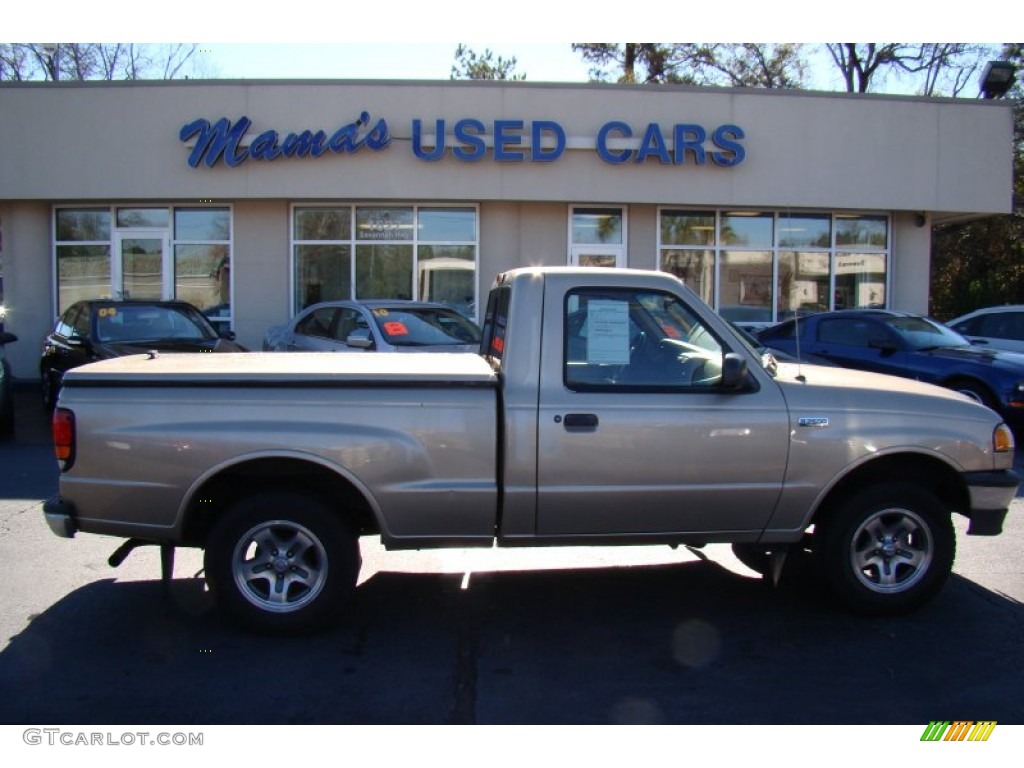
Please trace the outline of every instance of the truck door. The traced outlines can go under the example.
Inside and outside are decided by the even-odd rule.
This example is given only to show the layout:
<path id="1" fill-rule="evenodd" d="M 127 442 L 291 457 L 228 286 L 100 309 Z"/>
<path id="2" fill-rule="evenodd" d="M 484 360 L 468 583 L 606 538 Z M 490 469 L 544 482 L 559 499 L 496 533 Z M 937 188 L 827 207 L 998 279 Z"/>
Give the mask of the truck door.
<path id="1" fill-rule="evenodd" d="M 656 534 L 759 530 L 766 525 L 779 497 L 787 459 L 789 426 L 786 407 L 779 389 L 762 372 L 754 374 L 755 385 L 743 391 L 726 391 L 720 386 L 724 354 L 737 342 L 720 338 L 679 296 L 643 288 L 585 288 L 568 290 L 545 302 L 537 433 L 538 485 L 537 534 L 543 536 Z"/>

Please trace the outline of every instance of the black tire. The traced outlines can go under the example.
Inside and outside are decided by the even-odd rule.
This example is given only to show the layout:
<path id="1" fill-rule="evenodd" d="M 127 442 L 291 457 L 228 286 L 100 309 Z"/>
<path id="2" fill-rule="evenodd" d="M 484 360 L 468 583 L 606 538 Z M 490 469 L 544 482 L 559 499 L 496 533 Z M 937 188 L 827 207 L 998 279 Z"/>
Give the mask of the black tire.
<path id="1" fill-rule="evenodd" d="M 866 488 L 851 497 L 821 521 L 818 554 L 820 567 L 828 588 L 842 605 L 853 612 L 871 615 L 898 615 L 916 610 L 933 598 L 946 582 L 951 572 L 955 553 L 955 534 L 949 512 L 931 491 L 906 483 L 891 482 Z"/>
<path id="2" fill-rule="evenodd" d="M 361 562 L 358 540 L 338 514 L 317 498 L 302 493 L 280 490 L 246 497 L 232 506 L 214 526 L 208 539 L 204 559 L 207 582 L 217 603 L 244 628 L 265 634 L 302 634 L 320 629 L 336 619 L 355 589 Z"/>
<path id="3" fill-rule="evenodd" d="M 56 373 L 52 371 L 43 371 L 41 376 L 42 398 L 43 407 L 46 411 L 51 412 L 55 410 L 59 394 L 60 384 L 55 381 Z"/>

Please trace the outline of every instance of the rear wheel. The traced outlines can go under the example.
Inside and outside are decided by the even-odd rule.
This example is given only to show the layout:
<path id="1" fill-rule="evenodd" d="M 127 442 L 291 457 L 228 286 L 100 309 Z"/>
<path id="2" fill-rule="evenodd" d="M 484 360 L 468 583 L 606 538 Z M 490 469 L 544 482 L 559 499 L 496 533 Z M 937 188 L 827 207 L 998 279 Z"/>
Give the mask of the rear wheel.
<path id="1" fill-rule="evenodd" d="M 893 482 L 864 489 L 847 500 L 822 522 L 818 553 L 825 580 L 835 596 L 845 607 L 858 613 L 892 615 L 913 611 L 929 601 L 944 585 L 951 571 L 955 552 L 955 534 L 949 513 L 931 492 L 909 484 Z"/>
<path id="2" fill-rule="evenodd" d="M 276 634 L 296 634 L 315 630 L 335 619 L 355 588 L 361 561 L 357 538 L 327 504 L 311 496 L 289 491 L 273 491 L 246 498 L 232 506 L 215 526 L 208 540 L 205 555 L 205 570 L 210 589 L 218 603 L 245 628 L 260 632 Z"/>

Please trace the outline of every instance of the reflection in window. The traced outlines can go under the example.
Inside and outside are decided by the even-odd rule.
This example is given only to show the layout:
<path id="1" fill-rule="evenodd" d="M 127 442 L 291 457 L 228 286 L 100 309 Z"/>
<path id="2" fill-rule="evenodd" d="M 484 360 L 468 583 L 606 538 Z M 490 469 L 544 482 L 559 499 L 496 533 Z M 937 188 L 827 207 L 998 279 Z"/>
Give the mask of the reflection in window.
<path id="1" fill-rule="evenodd" d="M 169 210 L 165 208 L 118 208 L 116 214 L 116 223 L 119 228 L 153 228 L 164 229 L 168 227 L 169 221 Z"/>
<path id="2" fill-rule="evenodd" d="M 884 254 L 855 253 L 841 253 L 836 255 L 834 309 L 866 308 L 884 308 L 886 304 L 886 258 Z"/>
<path id="3" fill-rule="evenodd" d="M 413 249 L 411 245 L 388 244 L 384 245 L 370 245 L 356 244 L 356 270 L 355 293 L 357 299 L 383 299 L 388 298 L 411 299 Z"/>
<path id="4" fill-rule="evenodd" d="M 175 227 L 174 238 L 178 241 L 228 241 L 230 237 L 230 211 L 226 208 L 176 208 L 174 214 Z"/>
<path id="5" fill-rule="evenodd" d="M 799 312 L 807 313 L 854 307 L 885 307 L 888 276 L 889 218 L 883 215 L 731 211 L 718 213 L 717 225 L 714 212 L 668 208 L 659 211 L 660 268 L 679 276 L 705 300 L 732 321 L 766 324 L 779 321 Z"/>
<path id="6" fill-rule="evenodd" d="M 883 216 L 850 216 L 842 215 L 836 217 L 836 246 L 855 246 L 860 248 L 885 249 L 888 245 L 888 219 Z"/>
<path id="7" fill-rule="evenodd" d="M 174 249 L 175 271 L 175 297 L 195 306 L 204 312 L 211 312 L 217 316 L 227 313 L 230 306 L 230 271 L 229 248 L 223 244 L 176 245 Z"/>
<path id="8" fill-rule="evenodd" d="M 444 303 L 470 317 L 475 315 L 477 271 L 477 210 L 471 207 L 407 206 L 326 206 L 306 205 L 293 208 L 293 261 L 296 311 L 319 301 L 380 298 L 412 299 Z"/>
<path id="9" fill-rule="evenodd" d="M 715 212 L 666 210 L 662 212 L 660 228 L 662 246 L 675 245 L 701 245 L 710 246 L 715 244 L 716 225 Z"/>
<path id="10" fill-rule="evenodd" d="M 719 309 L 721 315 L 731 321 L 744 321 L 769 322 L 772 318 L 772 253 L 763 251 L 728 251 L 721 254 L 722 264 Z"/>
<path id="11" fill-rule="evenodd" d="M 754 248 L 771 248 L 773 244 L 773 236 L 774 216 L 770 213 L 727 212 L 722 214 L 721 223 L 721 243 L 724 245 Z"/>
<path id="12" fill-rule="evenodd" d="M 63 311 L 77 301 L 96 298 L 110 298 L 112 294 L 110 245 L 58 245 L 56 249 L 58 284 L 58 311 Z"/>
<path id="13" fill-rule="evenodd" d="M 782 321 L 798 313 L 802 315 L 829 310 L 830 270 L 830 254 L 826 252 L 779 252 L 778 257 L 778 282 L 776 296 L 777 320 Z"/>
<path id="14" fill-rule="evenodd" d="M 623 215 L 621 209 L 615 208 L 574 208 L 572 214 L 572 244 L 579 245 L 610 244 L 615 245 L 623 243 L 622 222 Z"/>
<path id="15" fill-rule="evenodd" d="M 661 253 L 660 269 L 673 274 L 678 277 L 706 303 L 712 304 L 714 292 L 714 250 L 697 250 L 663 249 Z"/>

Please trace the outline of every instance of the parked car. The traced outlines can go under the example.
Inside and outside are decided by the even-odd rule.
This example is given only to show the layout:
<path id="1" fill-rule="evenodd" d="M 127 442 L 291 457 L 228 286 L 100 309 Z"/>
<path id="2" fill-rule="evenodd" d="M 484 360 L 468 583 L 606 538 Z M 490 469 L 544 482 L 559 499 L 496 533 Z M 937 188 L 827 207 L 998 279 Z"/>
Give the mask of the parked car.
<path id="1" fill-rule="evenodd" d="M 14 425 L 13 379 L 9 365 L 4 355 L 4 348 L 6 344 L 16 342 L 18 337 L 13 334 L 0 330 L 0 437 L 6 437 L 13 433 Z"/>
<path id="2" fill-rule="evenodd" d="M 764 344 L 803 358 L 812 355 L 824 358 L 837 365 L 910 378 L 947 387 L 969 396 L 998 412 L 1009 422 L 1024 425 L 1024 355 L 977 346 L 950 328 L 932 319 L 914 314 L 883 310 L 847 310 L 817 314 L 794 321 L 787 321 L 762 332 L 758 337 Z"/>
<path id="3" fill-rule="evenodd" d="M 947 325 L 974 343 L 1011 351 L 1024 353 L 1024 305 L 1007 305 L 979 309 L 949 321 Z"/>
<path id="4" fill-rule="evenodd" d="M 458 312 L 442 304 L 396 300 L 334 301 L 311 305 L 287 322 L 268 329 L 262 348 L 267 351 L 397 352 L 478 351 L 480 342 L 480 330 L 474 323 Z"/>
<path id="5" fill-rule="evenodd" d="M 64 312 L 44 339 L 40 367 L 44 404 L 51 409 L 55 405 L 65 371 L 98 360 L 151 351 L 183 353 L 194 352 L 239 352 L 247 349 L 234 341 L 234 332 L 219 333 L 198 309 L 184 301 L 104 300 L 87 300 L 74 303 Z"/>

